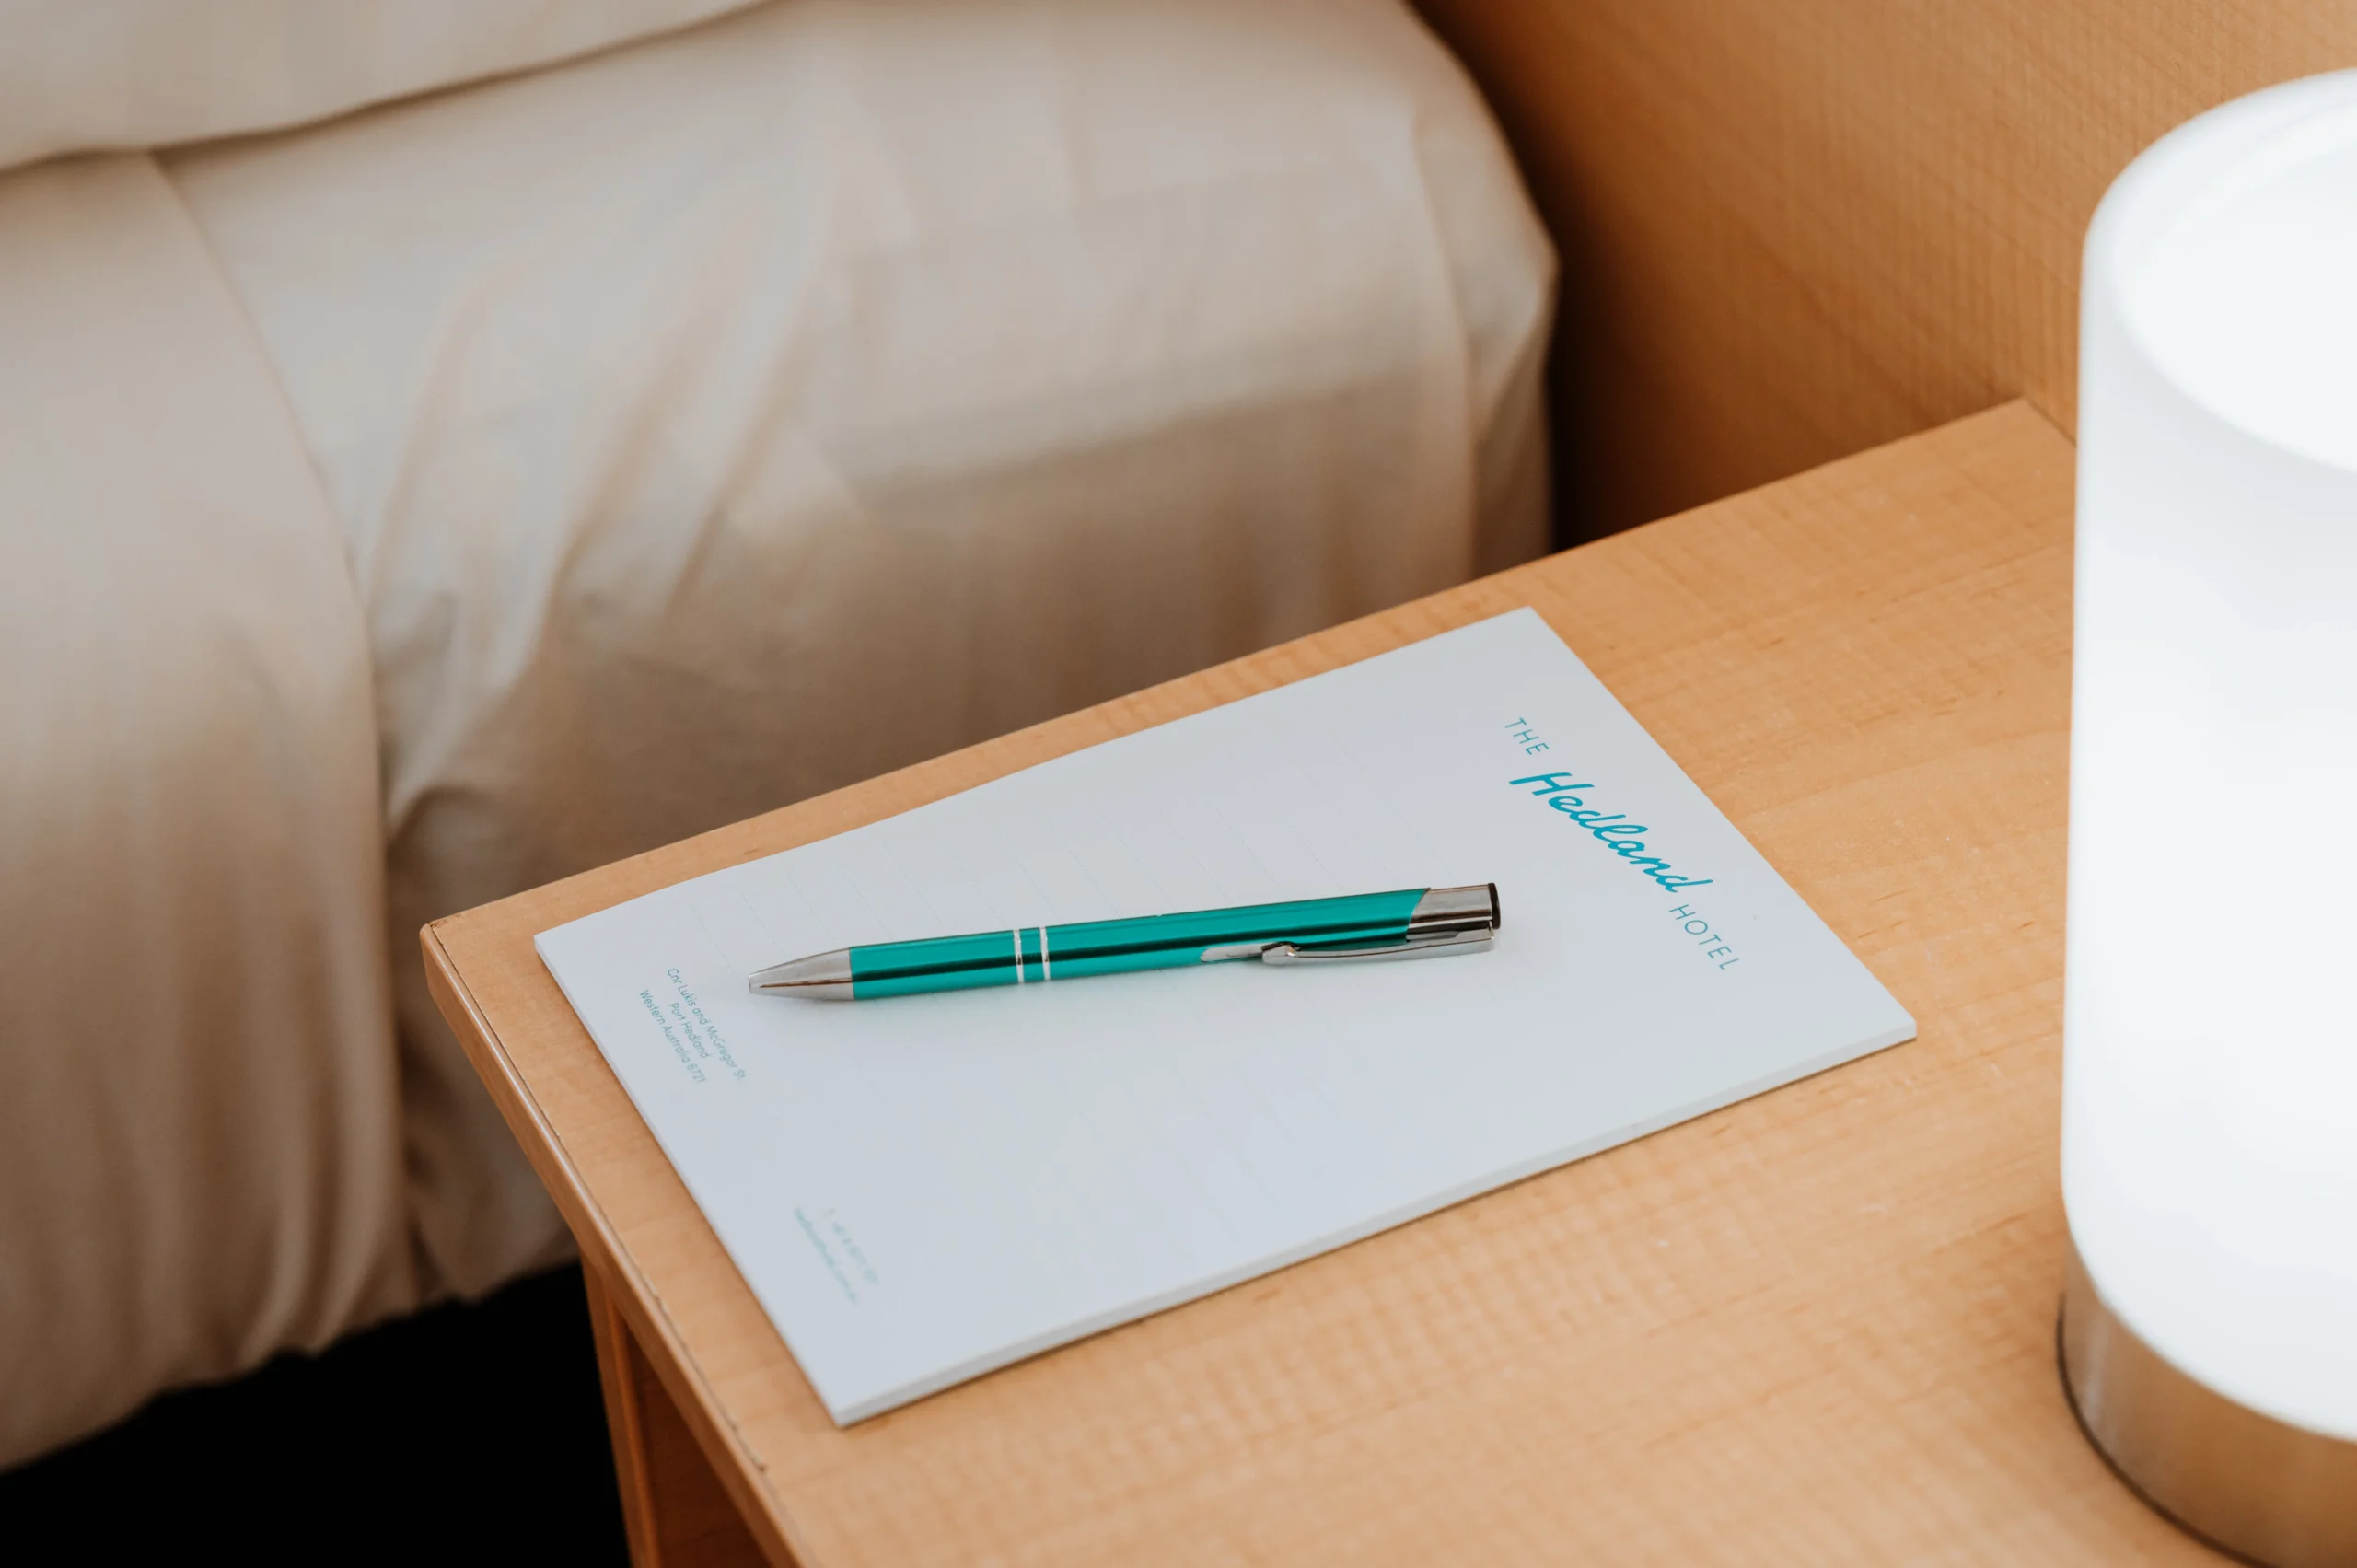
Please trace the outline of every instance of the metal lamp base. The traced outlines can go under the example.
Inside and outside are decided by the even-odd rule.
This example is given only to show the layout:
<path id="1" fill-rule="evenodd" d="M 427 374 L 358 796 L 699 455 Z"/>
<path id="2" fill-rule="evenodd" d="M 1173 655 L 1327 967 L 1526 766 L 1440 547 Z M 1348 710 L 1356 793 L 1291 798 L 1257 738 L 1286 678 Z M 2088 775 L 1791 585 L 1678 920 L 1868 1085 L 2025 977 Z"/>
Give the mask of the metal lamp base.
<path id="1" fill-rule="evenodd" d="M 2137 1336 L 2101 1301 L 2074 1247 L 2070 1253 L 2058 1338 L 2063 1383 L 2084 1432 L 2119 1475 L 2156 1509 L 2209 1543 L 2268 1568 L 2357 1568 L 2357 1444 L 2286 1424 L 2227 1399 L 2172 1365 Z"/>

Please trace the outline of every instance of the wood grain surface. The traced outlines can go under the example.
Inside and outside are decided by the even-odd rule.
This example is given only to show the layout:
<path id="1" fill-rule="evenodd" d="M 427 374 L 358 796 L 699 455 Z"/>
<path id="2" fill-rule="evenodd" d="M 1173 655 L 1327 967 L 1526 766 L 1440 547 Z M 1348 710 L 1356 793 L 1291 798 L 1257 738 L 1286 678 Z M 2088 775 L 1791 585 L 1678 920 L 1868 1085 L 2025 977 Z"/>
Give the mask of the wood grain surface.
<path id="1" fill-rule="evenodd" d="M 1558 499 L 1572 538 L 1586 538 L 1771 480 L 2022 394 L 2069 431 L 2074 417 L 2077 276 L 2084 228 L 2103 191 L 2139 149 L 2198 111 L 2278 80 L 2357 64 L 2357 4 L 2338 0 L 1418 0 L 1419 8 L 1469 65 L 1501 117 L 1565 262 L 1554 368 Z"/>
<path id="2" fill-rule="evenodd" d="M 2211 1560 L 2125 1492 L 2079 1436 L 2055 1377 L 2053 1328 L 2064 1240 L 2056 1178 L 2073 448 L 2048 421 L 2017 403 L 1695 512 L 436 923 L 424 937 L 441 998 L 654 1366 L 772 1558 L 822 1568 L 852 1564 L 1359 1563 L 2169 1563 Z M 661 885 L 878 819 L 1041 760 L 1349 662 L 1521 604 L 1534 605 L 1921 1021 L 1922 1039 L 1229 1291 L 1006 1370 L 845 1431 L 834 1428 L 529 947 L 534 932 Z"/>
<path id="3" fill-rule="evenodd" d="M 586 1268 L 584 1275 L 631 1559 L 635 1568 L 728 1568 L 761 1562 L 763 1555 L 721 1477 L 632 1331 L 597 1269 Z"/>

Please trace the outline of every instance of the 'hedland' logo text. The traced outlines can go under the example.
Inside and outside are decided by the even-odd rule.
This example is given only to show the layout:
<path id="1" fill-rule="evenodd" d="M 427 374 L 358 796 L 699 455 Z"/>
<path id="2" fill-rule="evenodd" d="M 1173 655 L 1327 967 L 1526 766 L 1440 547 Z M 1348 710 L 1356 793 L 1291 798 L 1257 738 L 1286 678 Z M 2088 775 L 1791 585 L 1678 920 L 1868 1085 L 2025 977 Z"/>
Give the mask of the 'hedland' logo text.
<path id="1" fill-rule="evenodd" d="M 1575 772 L 1550 772 L 1511 779 L 1513 786 L 1538 786 L 1529 791 L 1534 796 L 1546 799 L 1550 807 L 1592 834 L 1595 838 L 1666 890 L 1711 885 L 1712 878 L 1689 878 L 1675 873 L 1670 862 L 1646 853 L 1648 827 L 1628 821 L 1625 813 L 1608 813 L 1588 805 L 1585 793 L 1596 786 L 1577 781 Z"/>

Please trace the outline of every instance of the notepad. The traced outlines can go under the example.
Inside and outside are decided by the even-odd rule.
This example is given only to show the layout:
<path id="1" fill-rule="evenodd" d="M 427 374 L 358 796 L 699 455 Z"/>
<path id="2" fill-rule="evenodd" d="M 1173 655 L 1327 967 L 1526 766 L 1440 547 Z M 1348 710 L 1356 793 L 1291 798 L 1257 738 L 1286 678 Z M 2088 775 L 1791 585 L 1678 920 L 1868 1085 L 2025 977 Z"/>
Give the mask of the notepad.
<path id="1" fill-rule="evenodd" d="M 835 1421 L 849 1423 L 1069 1342 L 1202 1295 L 1913 1036 L 1911 1018 L 1534 612 L 1521 610 L 1017 772 L 865 828 L 668 888 L 539 935 L 538 949 Z M 749 995 L 754 968 L 845 945 L 1406 888 L 1496 882 L 1504 920 L 1494 951 L 1467 958 L 1283 968 L 1248 962 L 842 1005 Z"/>

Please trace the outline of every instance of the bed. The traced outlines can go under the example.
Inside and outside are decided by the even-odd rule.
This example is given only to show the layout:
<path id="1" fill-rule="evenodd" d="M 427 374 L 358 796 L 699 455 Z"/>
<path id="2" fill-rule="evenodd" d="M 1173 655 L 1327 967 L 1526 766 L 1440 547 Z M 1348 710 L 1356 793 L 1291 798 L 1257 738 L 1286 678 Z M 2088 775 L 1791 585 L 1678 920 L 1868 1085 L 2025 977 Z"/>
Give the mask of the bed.
<path id="1" fill-rule="evenodd" d="M 1545 549 L 1548 483 L 1541 377 L 1554 261 L 1480 96 L 1398 0 L 888 0 L 580 7 L 343 6 L 345 32 L 250 0 L 201 7 L 84 7 L 40 80 L 80 73 L 81 93 L 25 88 L 26 51 L 1 64 L 0 401 L 0 1464 L 87 1433 L 175 1383 L 224 1376 L 441 1296 L 476 1295 L 564 1256 L 563 1230 L 426 998 L 413 935 L 422 922 L 1434 590 Z M 63 8 L 15 4 L 0 29 L 66 28 Z"/>

